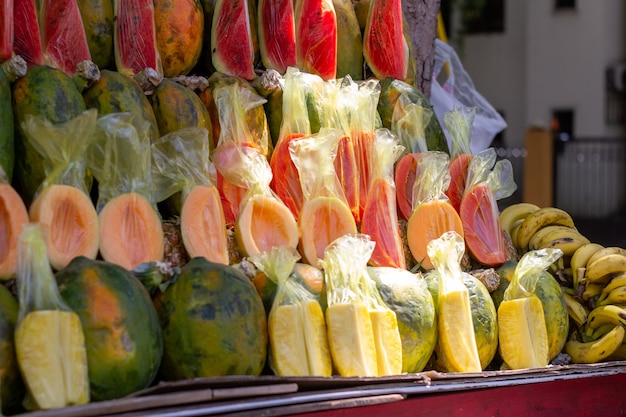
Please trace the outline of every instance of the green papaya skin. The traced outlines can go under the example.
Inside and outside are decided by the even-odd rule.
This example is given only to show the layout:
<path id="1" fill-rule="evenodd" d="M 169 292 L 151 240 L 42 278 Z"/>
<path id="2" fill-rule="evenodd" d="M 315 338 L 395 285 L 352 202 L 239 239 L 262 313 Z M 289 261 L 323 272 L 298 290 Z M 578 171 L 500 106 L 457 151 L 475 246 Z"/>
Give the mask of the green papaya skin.
<path id="1" fill-rule="evenodd" d="M 0 69 L 0 167 L 6 176 L 7 183 L 10 183 L 12 178 L 15 156 L 14 143 L 14 128 L 13 113 L 11 99 L 11 85 L 8 77 L 4 70 Z M 2 180 L 2 175 L 0 172 L 0 183 Z"/>
<path id="2" fill-rule="evenodd" d="M 339 53 L 337 57 L 337 69 L 336 78 L 341 78 L 349 74 L 353 80 L 363 80 L 364 76 L 363 71 L 363 41 L 356 13 L 351 0 L 333 0 L 333 5 L 335 9 L 337 21 L 337 42 Z"/>
<path id="3" fill-rule="evenodd" d="M 22 124 L 28 115 L 44 118 L 54 124 L 65 123 L 86 110 L 86 106 L 81 93 L 78 89 L 74 80 L 62 71 L 45 65 L 34 65 L 29 67 L 25 76 L 19 79 L 13 84 L 12 99 L 16 132 L 15 149 L 16 160 L 14 174 L 16 182 L 16 187 L 21 193 L 26 205 L 29 206 L 38 188 L 46 177 L 43 166 L 43 158 L 28 141 L 23 131 Z"/>
<path id="4" fill-rule="evenodd" d="M 78 0 L 78 5 L 85 30 L 92 61 L 102 70 L 110 67 L 114 64 L 113 41 L 113 31 L 114 13 L 113 0 Z"/>

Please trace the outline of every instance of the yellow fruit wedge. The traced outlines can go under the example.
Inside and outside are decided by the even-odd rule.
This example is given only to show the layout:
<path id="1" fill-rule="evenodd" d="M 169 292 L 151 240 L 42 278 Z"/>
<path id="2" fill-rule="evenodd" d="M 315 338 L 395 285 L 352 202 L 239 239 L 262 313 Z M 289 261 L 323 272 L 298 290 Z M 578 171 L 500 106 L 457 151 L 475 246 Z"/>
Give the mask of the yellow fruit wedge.
<path id="1" fill-rule="evenodd" d="M 283 305 L 273 308 L 269 317 L 269 326 L 271 361 L 273 369 L 278 376 L 330 376 L 332 372 L 332 363 L 328 344 L 325 321 L 321 307 L 316 300 L 308 300 L 289 305 Z"/>
<path id="2" fill-rule="evenodd" d="M 498 311 L 500 353 L 503 359 L 511 369 L 519 369 L 541 367 L 547 366 L 549 361 L 549 349 L 548 338 L 542 304 L 539 298 L 532 296 L 523 298 L 505 301 L 500 304 Z"/>
<path id="3" fill-rule="evenodd" d="M 332 360 L 336 370 L 342 376 L 378 376 L 377 352 L 372 325 L 368 308 L 365 304 L 355 303 L 331 304 L 326 311 L 326 319 L 328 331 L 328 337 Z"/>
<path id="4" fill-rule="evenodd" d="M 440 347 L 449 364 L 450 372 L 480 372 L 482 369 L 478 352 L 473 326 L 468 288 L 459 288 L 439 294 L 438 298 L 439 314 L 438 321 L 439 339 Z"/>
<path id="5" fill-rule="evenodd" d="M 84 336 L 79 318 L 74 312 L 55 310 L 40 310 L 28 313 L 18 325 L 15 332 L 15 340 L 17 359 L 32 402 L 39 409 L 49 409 L 58 408 L 70 405 L 83 404 L 89 402 L 89 386 Z"/>
<path id="6" fill-rule="evenodd" d="M 376 347 L 376 354 L 378 366 L 378 376 L 393 375 L 399 375 L 402 371 L 402 341 L 399 332 L 396 313 L 389 309 L 377 309 L 370 310 L 370 314 Z"/>

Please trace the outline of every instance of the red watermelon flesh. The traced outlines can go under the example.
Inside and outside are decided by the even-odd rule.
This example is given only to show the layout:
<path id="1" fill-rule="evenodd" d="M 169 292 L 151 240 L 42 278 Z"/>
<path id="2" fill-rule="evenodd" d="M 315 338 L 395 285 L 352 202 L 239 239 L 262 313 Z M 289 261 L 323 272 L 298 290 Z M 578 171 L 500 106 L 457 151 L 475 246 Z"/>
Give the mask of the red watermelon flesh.
<path id="1" fill-rule="evenodd" d="M 490 187 L 485 182 L 476 185 L 466 192 L 461 202 L 459 213 L 462 221 L 466 245 L 474 258 L 482 264 L 494 267 L 502 265 L 507 259 L 505 242 L 503 237 L 499 220 L 499 212 L 497 204 Z"/>
<path id="2" fill-rule="evenodd" d="M 385 266 L 406 269 L 406 262 L 398 223 L 397 210 L 395 198 L 395 189 L 393 185 L 381 178 L 377 178 L 373 183 L 369 192 L 365 206 L 361 226 L 361 232 L 370 236 L 376 244 L 370 259 L 369 263 L 374 266 Z"/>
<path id="3" fill-rule="evenodd" d="M 128 76 L 133 77 L 148 68 L 154 69 L 162 78 L 163 74 L 161 61 L 157 47 L 154 16 L 154 5 L 152 0 L 115 0 L 114 6 L 115 10 L 114 49 L 116 66 L 118 71 Z"/>
<path id="4" fill-rule="evenodd" d="M 388 77 L 402 80 L 406 78 L 408 66 L 408 56 L 403 31 L 403 18 L 401 4 L 401 0 L 371 0 L 364 35 L 363 53 L 367 64 L 377 78 L 381 80 Z"/>
<path id="5" fill-rule="evenodd" d="M 445 193 L 453 207 L 459 212 L 462 198 L 466 187 L 466 183 L 470 164 L 472 158 L 472 154 L 460 154 L 450 162 L 449 168 L 450 176 L 450 184 Z"/>
<path id="6" fill-rule="evenodd" d="M 211 29 L 211 48 L 212 62 L 216 70 L 231 76 L 236 76 L 248 80 L 255 79 L 254 66 L 254 51 L 247 0 L 216 0 Z"/>
<path id="7" fill-rule="evenodd" d="M 410 218 L 413 208 L 412 199 L 413 201 L 413 188 L 417 174 L 418 159 L 420 155 L 419 153 L 413 153 L 402 156 L 396 164 L 394 175 L 394 180 L 396 187 L 397 210 L 398 210 L 403 219 L 407 220 Z"/>
<path id="8" fill-rule="evenodd" d="M 47 64 L 61 70 L 71 76 L 77 71 L 77 65 L 83 61 L 91 61 L 91 55 L 89 49 L 80 11 L 76 0 L 43 0 L 41 4 L 41 30 L 44 59 Z"/>
<path id="9" fill-rule="evenodd" d="M 360 223 L 359 195 L 360 191 L 359 180 L 359 170 L 358 170 L 353 141 L 349 136 L 343 136 L 339 141 L 334 164 L 338 179 L 342 186 L 349 207 L 357 225 Z"/>
<path id="10" fill-rule="evenodd" d="M 14 0 L 14 10 L 13 14 L 14 20 L 14 40 L 13 48 L 15 54 L 19 55 L 26 61 L 28 65 L 42 65 L 44 61 L 35 0 Z"/>
<path id="11" fill-rule="evenodd" d="M 291 141 L 304 136 L 305 134 L 295 133 L 280 138 L 271 156 L 270 165 L 273 176 L 270 186 L 282 201 L 290 210 L 297 220 L 304 201 L 304 198 L 300 182 L 299 172 L 290 156 L 289 145 Z"/>
<path id="12" fill-rule="evenodd" d="M 13 48 L 14 27 L 13 8 L 13 0 L 0 0 L 0 62 L 7 60 L 11 57 Z"/>
<path id="13" fill-rule="evenodd" d="M 295 14 L 296 36 L 297 66 L 303 71 L 319 75 L 322 79 L 327 80 L 335 78 L 337 69 L 337 21 L 335 9 L 331 0 L 297 0 Z"/>
<path id="14" fill-rule="evenodd" d="M 259 0 L 258 6 L 259 26 L 259 43 L 261 58 L 264 66 L 269 69 L 274 69 L 283 75 L 286 71 L 287 67 L 297 65 L 296 55 L 295 22 L 293 4 L 292 0 Z"/>

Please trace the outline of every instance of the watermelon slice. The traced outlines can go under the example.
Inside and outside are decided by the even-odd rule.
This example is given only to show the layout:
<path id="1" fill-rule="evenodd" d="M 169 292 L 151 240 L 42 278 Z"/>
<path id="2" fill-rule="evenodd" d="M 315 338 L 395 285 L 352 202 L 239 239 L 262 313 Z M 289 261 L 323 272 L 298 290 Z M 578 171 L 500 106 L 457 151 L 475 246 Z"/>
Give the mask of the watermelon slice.
<path id="1" fill-rule="evenodd" d="M 13 48 L 14 29 L 13 6 L 13 0 L 0 0 L 0 62 L 3 62 L 7 60 L 11 57 Z"/>
<path id="2" fill-rule="evenodd" d="M 296 39 L 297 65 L 303 71 L 319 75 L 324 80 L 335 79 L 337 71 L 337 19 L 335 10 L 331 0 L 297 0 L 295 11 Z"/>
<path id="3" fill-rule="evenodd" d="M 226 74 L 250 80 L 255 79 L 254 66 L 255 53 L 252 36 L 248 2 L 244 0 L 216 0 L 211 29 L 211 43 L 212 63 L 216 70 Z"/>
<path id="4" fill-rule="evenodd" d="M 44 61 L 37 12 L 35 0 L 14 0 L 14 42 L 13 46 L 15 54 L 19 55 L 25 60 L 28 65 L 42 65 Z"/>
<path id="5" fill-rule="evenodd" d="M 403 80 L 406 78 L 408 67 L 408 46 L 403 35 L 403 20 L 401 0 L 371 0 L 364 33 L 363 51 L 366 63 L 376 77 L 381 80 L 387 77 Z"/>
<path id="6" fill-rule="evenodd" d="M 296 55 L 295 24 L 293 3 L 292 0 L 259 0 L 258 5 L 258 15 L 259 43 L 261 59 L 264 66 L 268 69 L 273 69 L 277 71 L 281 74 L 285 74 L 288 66 L 297 66 Z"/>
<path id="7" fill-rule="evenodd" d="M 459 213 L 462 221 L 466 245 L 474 258 L 484 265 L 498 267 L 507 261 L 507 251 L 499 220 L 499 212 L 496 200 L 488 184 L 484 182 L 476 185 L 466 192 L 461 202 Z"/>
<path id="8" fill-rule="evenodd" d="M 157 47 L 154 14 L 154 5 L 152 0 L 115 0 L 114 5 L 115 14 L 114 45 L 115 62 L 118 71 L 130 77 L 134 77 L 148 69 L 158 74 L 158 78 L 162 79 L 163 75 L 162 63 Z"/>

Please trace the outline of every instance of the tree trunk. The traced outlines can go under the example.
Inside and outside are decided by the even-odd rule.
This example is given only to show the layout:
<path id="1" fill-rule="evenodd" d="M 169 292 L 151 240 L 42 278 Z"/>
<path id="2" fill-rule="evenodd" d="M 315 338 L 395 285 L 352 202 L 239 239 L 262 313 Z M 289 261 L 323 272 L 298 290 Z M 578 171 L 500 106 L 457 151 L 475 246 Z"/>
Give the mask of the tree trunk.
<path id="1" fill-rule="evenodd" d="M 440 6 L 440 0 L 402 0 L 402 6 L 404 17 L 407 22 L 416 65 L 416 87 L 422 91 L 428 97 L 430 97 L 431 85 L 433 73 L 435 40 L 437 32 L 437 17 Z"/>

